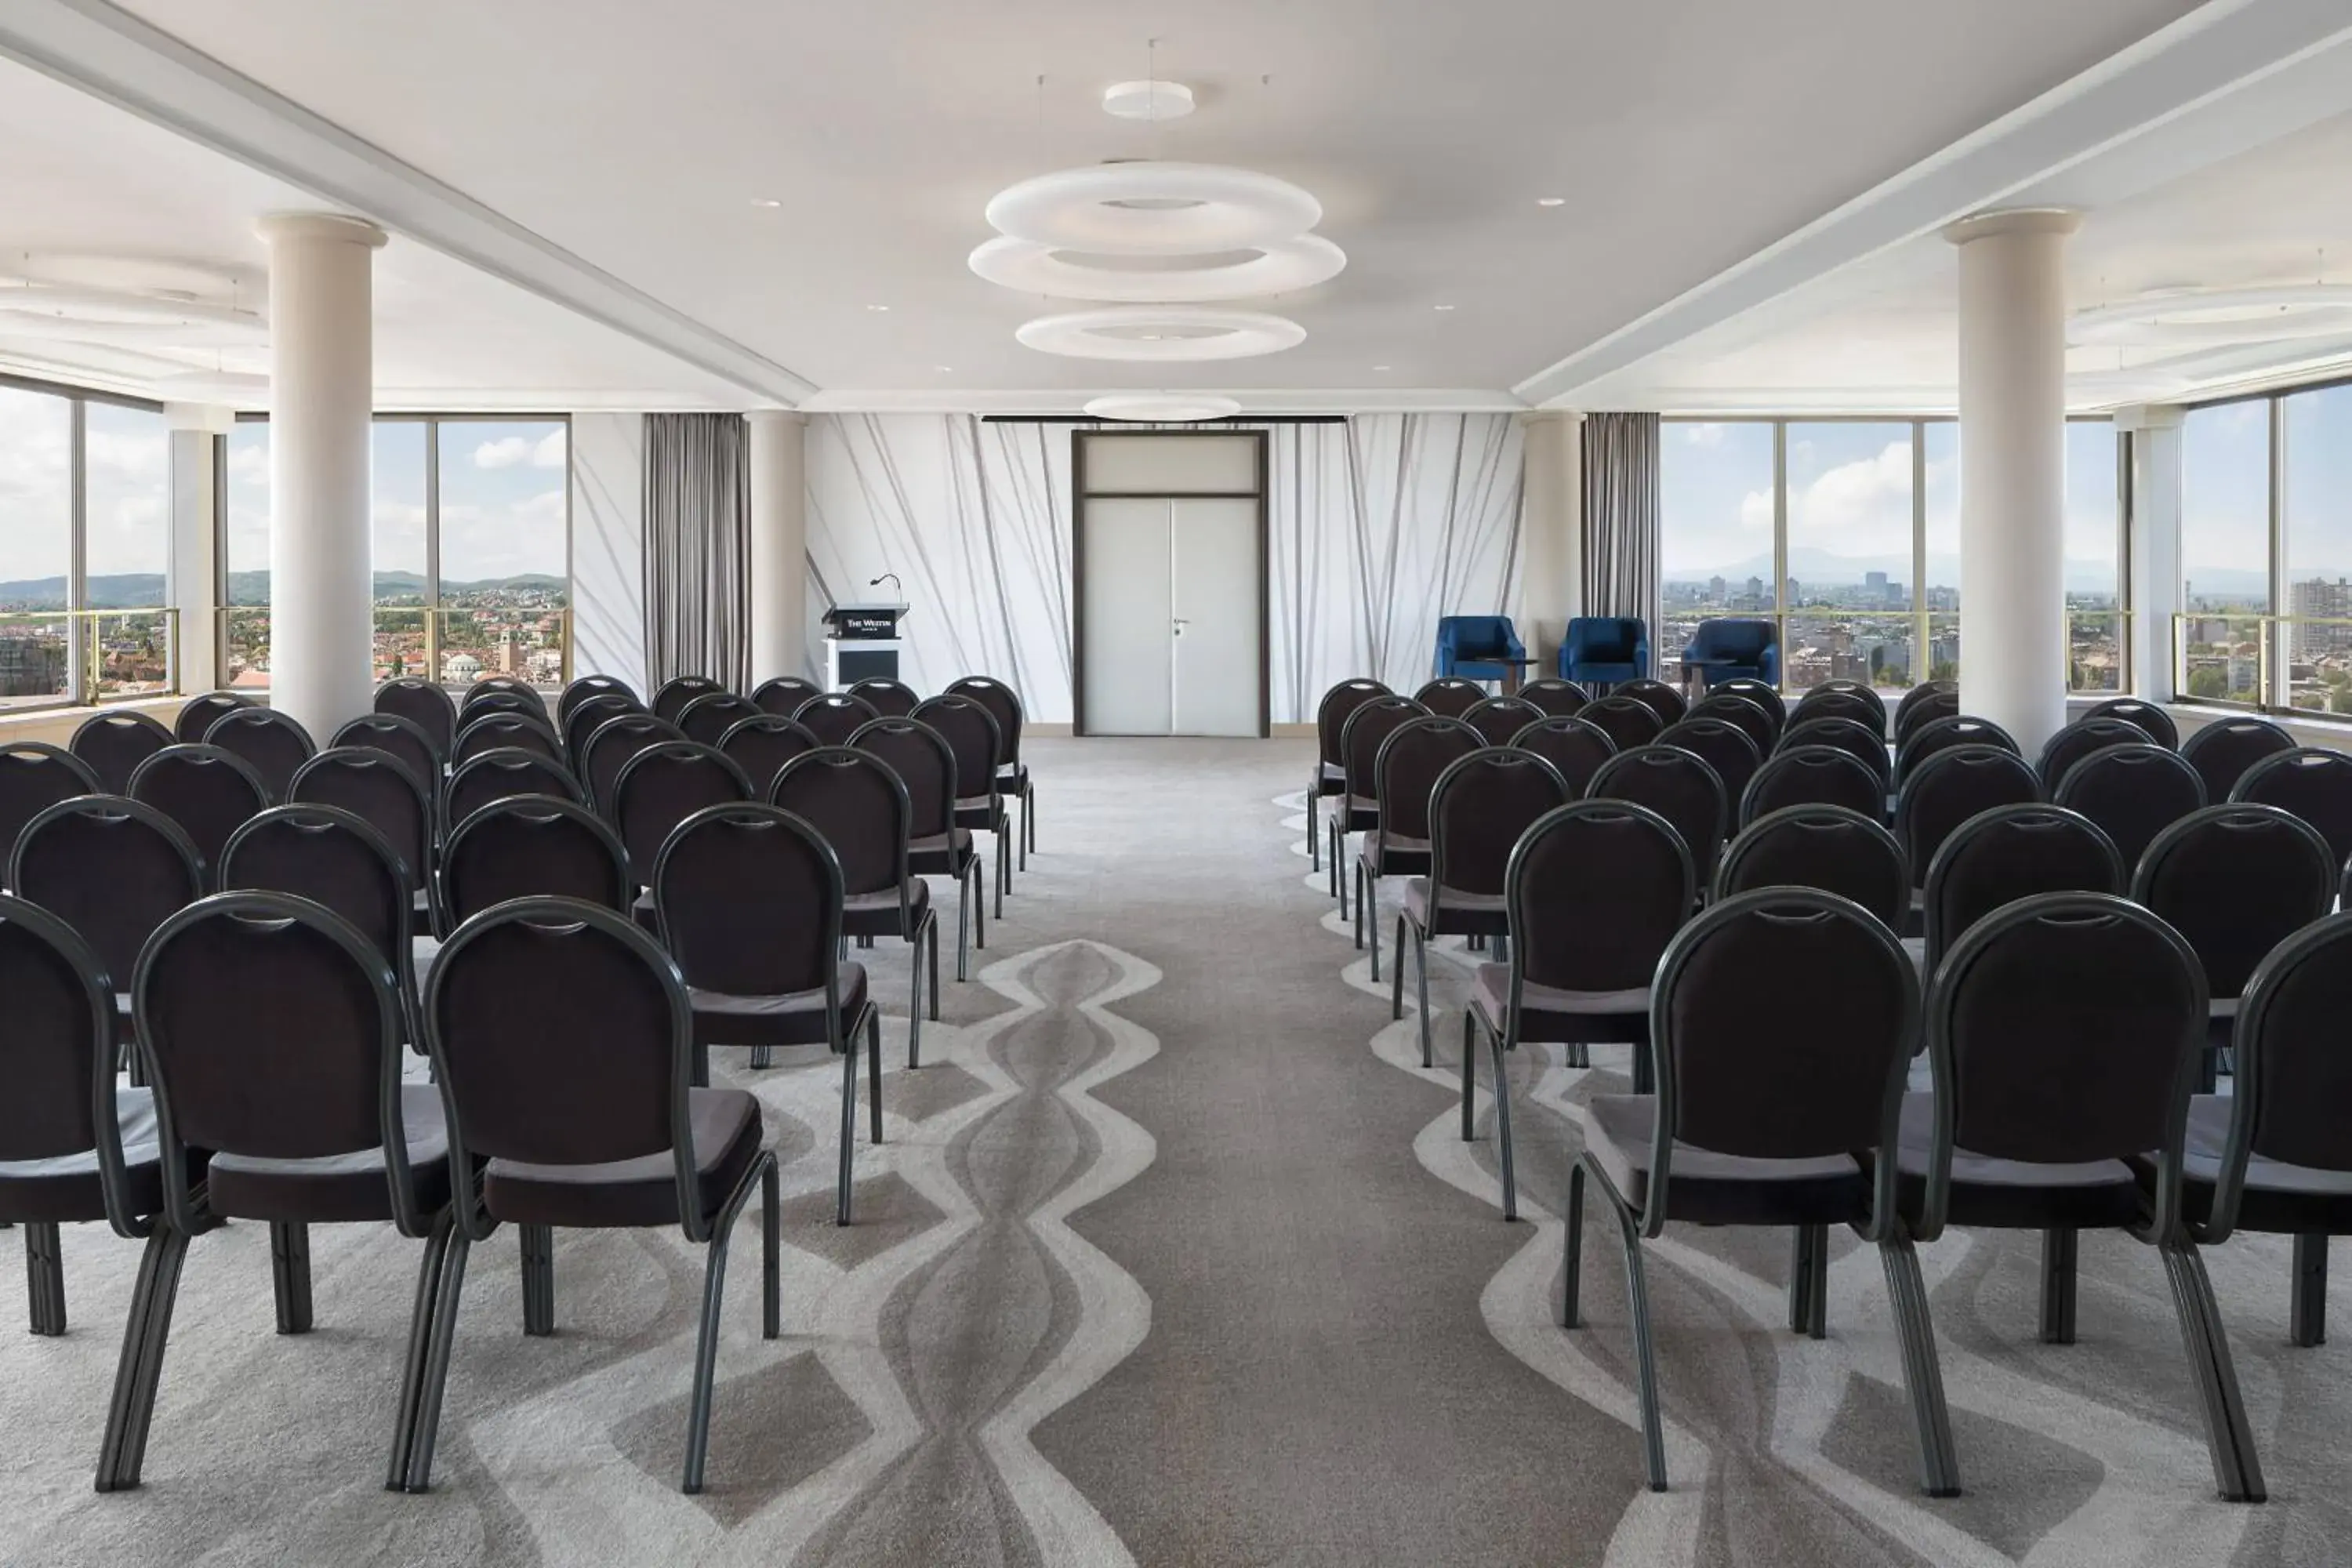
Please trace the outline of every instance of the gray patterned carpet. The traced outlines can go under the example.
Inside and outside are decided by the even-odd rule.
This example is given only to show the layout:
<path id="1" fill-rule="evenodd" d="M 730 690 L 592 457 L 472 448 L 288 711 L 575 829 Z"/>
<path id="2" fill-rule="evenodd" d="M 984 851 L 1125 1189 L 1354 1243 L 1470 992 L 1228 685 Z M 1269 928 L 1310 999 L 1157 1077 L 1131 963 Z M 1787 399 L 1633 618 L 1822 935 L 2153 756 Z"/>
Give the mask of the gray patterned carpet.
<path id="1" fill-rule="evenodd" d="M 732 1275 L 707 1495 L 676 1491 L 701 1258 L 672 1232 L 558 1237 L 558 1335 L 526 1341 L 510 1237 L 475 1249 L 432 1496 L 380 1490 L 416 1246 L 364 1226 L 314 1233 L 319 1329 L 296 1340 L 272 1334 L 267 1234 L 249 1225 L 199 1239 L 190 1258 L 141 1492 L 101 1499 L 89 1489 L 137 1249 L 93 1226 L 67 1233 L 71 1334 L 45 1342 L 0 1322 L 0 1561 L 12 1564 L 1412 1564 L 2342 1563 L 2352 1559 L 2352 1352 L 2286 1347 L 2286 1244 L 2245 1237 L 2210 1258 L 2275 1500 L 2254 1510 L 2217 1503 L 2159 1265 L 2128 1238 L 2085 1237 L 2078 1345 L 2036 1344 L 2032 1240 L 1952 1236 L 1924 1252 L 1968 1494 L 1924 1500 L 1877 1263 L 1843 1237 L 1832 1267 L 1830 1340 L 1812 1343 L 1784 1329 L 1785 1236 L 1672 1228 L 1651 1256 L 1674 1490 L 1643 1489 L 1614 1233 L 1587 1228 L 1587 1331 L 1555 1327 L 1565 1179 L 1586 1096 L 1624 1079 L 1622 1048 L 1575 1072 L 1539 1054 L 1516 1068 L 1523 1225 L 1501 1223 L 1491 1139 L 1458 1140 L 1452 1018 L 1430 1073 L 1306 868 L 1295 793 L 1308 754 L 1300 742 L 1037 742 L 1044 848 L 910 1074 L 900 1017 L 888 1026 L 887 1144 L 858 1152 L 860 1225 L 830 1225 L 835 1074 L 814 1059 L 759 1075 L 721 1061 L 769 1105 L 786 1166 L 785 1338 L 762 1342 L 749 1240 Z M 882 997 L 903 1007 L 904 953 L 877 954 Z M 1441 954 L 1433 979 L 1442 1005 L 1461 993 L 1459 960 Z"/>

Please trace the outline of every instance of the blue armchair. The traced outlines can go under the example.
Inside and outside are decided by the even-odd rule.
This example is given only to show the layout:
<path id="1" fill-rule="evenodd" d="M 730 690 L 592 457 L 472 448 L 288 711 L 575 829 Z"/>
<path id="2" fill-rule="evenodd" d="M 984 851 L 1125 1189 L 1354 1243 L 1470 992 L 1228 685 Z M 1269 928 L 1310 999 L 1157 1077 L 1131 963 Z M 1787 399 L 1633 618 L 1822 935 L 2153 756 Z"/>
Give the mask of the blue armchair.
<path id="1" fill-rule="evenodd" d="M 1707 689 L 1734 678 L 1754 679 L 1778 686 L 1780 663 L 1775 626 L 1771 621 L 1748 618 L 1714 618 L 1701 622 L 1680 658 L 1685 683 L 1695 671 Z"/>
<path id="2" fill-rule="evenodd" d="M 1638 617 L 1578 617 L 1570 620 L 1558 658 L 1560 678 L 1587 685 L 1618 683 L 1649 677 L 1651 667 L 1651 650 L 1646 623 Z"/>
<path id="3" fill-rule="evenodd" d="M 1517 664 L 1503 661 L 1524 660 L 1527 653 L 1508 617 L 1497 616 L 1460 616 L 1442 617 L 1438 623 L 1434 674 L 1438 678 L 1454 677 L 1473 680 L 1508 681 L 1519 672 Z"/>

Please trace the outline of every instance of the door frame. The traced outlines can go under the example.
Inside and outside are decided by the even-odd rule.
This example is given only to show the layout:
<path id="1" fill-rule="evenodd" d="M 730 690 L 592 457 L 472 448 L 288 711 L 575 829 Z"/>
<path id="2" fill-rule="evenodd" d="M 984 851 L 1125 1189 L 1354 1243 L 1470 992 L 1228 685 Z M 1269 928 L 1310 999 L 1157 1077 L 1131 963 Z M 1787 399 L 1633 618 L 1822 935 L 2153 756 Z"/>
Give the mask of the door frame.
<path id="1" fill-rule="evenodd" d="M 1072 735 L 1087 737 L 1085 696 L 1086 564 L 1086 503 L 1094 500 L 1244 500 L 1256 502 L 1256 572 L 1258 637 L 1258 739 L 1270 736 L 1270 433 L 1262 429 L 1241 430 L 1211 426 L 1203 428 L 1136 430 L 1120 428 L 1073 429 L 1071 461 L 1072 489 Z M 1255 442 L 1255 491 L 1089 491 L 1087 483 L 1087 448 L 1090 438 L 1097 435 L 1174 439 L 1246 437 Z"/>

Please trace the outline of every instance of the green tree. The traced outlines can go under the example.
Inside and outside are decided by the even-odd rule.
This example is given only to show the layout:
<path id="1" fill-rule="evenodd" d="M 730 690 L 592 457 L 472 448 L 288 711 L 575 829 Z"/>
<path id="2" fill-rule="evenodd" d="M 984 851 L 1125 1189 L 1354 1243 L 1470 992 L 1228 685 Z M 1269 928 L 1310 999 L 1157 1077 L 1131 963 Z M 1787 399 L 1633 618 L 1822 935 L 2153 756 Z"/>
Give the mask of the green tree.
<path id="1" fill-rule="evenodd" d="M 2190 697 L 2203 699 L 2222 699 L 2228 695 L 2227 677 L 2223 670 L 2211 665 L 2191 670 L 2189 684 Z"/>

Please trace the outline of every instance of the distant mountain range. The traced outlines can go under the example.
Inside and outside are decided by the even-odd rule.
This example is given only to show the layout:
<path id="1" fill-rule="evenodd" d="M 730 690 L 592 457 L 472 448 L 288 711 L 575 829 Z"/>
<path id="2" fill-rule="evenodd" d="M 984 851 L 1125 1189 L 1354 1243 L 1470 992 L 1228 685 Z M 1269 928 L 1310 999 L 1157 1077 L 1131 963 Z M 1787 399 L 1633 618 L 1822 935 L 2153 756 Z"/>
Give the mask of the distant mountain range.
<path id="1" fill-rule="evenodd" d="M 1911 586 L 1913 565 L 1908 555 L 1843 555 L 1816 547 L 1791 547 L 1786 571 L 1802 584 L 1861 584 L 1869 572 L 1884 572 L 1891 582 Z M 2265 590 L 2268 576 L 2261 570 L 2192 569 L 2187 574 L 2198 595 L 2231 596 L 2260 594 Z M 1769 583 L 1774 569 L 1771 556 L 1763 554 L 1705 569 L 1672 569 L 1663 574 L 1669 582 L 1703 583 L 1717 575 L 1736 585 L 1753 576 Z M 2115 568 L 2105 563 L 2068 557 L 2064 566 L 2064 586 L 2067 592 L 2113 592 Z M 1954 585 L 1959 580 L 1960 563 L 1958 555 L 1931 553 L 1927 560 L 1927 587 Z M 2332 581 L 2340 574 L 2331 568 L 2324 573 L 2302 572 L 2299 576 L 2325 575 Z"/>
<path id="2" fill-rule="evenodd" d="M 167 582 L 162 574 L 120 574 L 91 576 L 88 581 L 88 606 L 96 609 L 145 608 L 164 604 Z M 57 577 L 0 582 L 0 607 L 20 609 L 58 609 L 67 606 L 67 579 Z M 444 595 L 564 586 L 564 579 L 552 574 L 531 574 L 469 582 L 444 581 Z M 230 573 L 226 580 L 227 603 L 234 605 L 265 605 L 268 601 L 270 573 L 262 570 Z M 374 598 L 424 597 L 427 586 L 422 575 L 402 572 L 381 572 L 373 574 Z"/>

